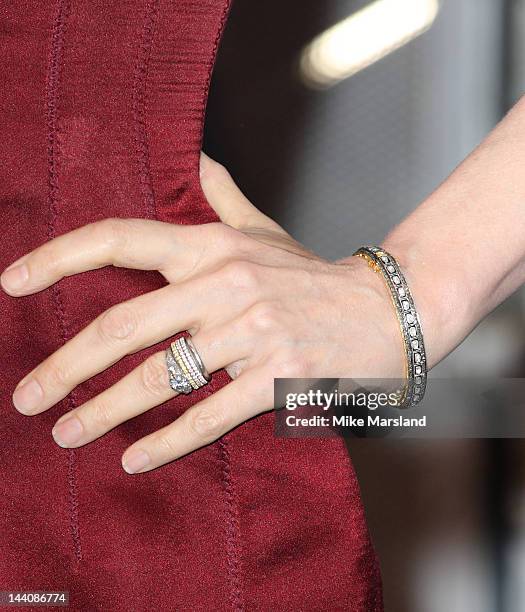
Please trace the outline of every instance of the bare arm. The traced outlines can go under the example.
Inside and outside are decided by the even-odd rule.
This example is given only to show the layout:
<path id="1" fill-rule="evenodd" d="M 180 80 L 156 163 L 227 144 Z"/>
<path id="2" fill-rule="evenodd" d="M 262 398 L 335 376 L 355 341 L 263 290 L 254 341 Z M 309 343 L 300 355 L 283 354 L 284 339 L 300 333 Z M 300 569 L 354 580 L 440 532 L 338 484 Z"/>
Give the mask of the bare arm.
<path id="1" fill-rule="evenodd" d="M 387 235 L 381 246 L 394 255 L 404 270 L 419 310 L 426 342 L 430 367 L 434 365 L 454 349 L 483 318 L 525 282 L 525 100 L 520 100 L 490 134 L 447 179 L 410 215 Z"/>

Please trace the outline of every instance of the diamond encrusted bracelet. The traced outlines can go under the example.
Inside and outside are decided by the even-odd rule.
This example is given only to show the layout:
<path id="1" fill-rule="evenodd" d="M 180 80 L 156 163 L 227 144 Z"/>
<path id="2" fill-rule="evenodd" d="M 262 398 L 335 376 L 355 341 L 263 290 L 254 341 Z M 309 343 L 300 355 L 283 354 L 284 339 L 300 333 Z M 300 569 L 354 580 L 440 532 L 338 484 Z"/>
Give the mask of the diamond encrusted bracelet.
<path id="1" fill-rule="evenodd" d="M 400 326 L 404 342 L 406 360 L 405 365 L 406 382 L 400 393 L 399 407 L 406 408 L 412 407 L 420 402 L 425 392 L 427 376 L 426 359 L 421 323 L 407 283 L 395 258 L 383 249 L 376 246 L 365 246 L 360 248 L 353 254 L 366 260 L 370 267 L 381 274 L 385 280 L 390 292 Z"/>

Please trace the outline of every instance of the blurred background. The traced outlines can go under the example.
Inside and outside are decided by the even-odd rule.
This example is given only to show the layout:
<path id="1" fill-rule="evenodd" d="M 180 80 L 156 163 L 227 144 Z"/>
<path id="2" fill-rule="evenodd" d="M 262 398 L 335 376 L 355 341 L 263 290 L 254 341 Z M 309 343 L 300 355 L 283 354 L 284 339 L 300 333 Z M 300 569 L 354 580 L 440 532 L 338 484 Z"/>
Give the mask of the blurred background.
<path id="1" fill-rule="evenodd" d="M 484 137 L 525 90 L 525 0 L 267 0 L 263 2 L 234 1 L 216 63 L 207 112 L 204 149 L 227 166 L 247 196 L 305 244 L 327 258 L 347 256 L 364 243 L 380 243 L 387 231 L 418 205 Z M 349 447 L 359 478 L 373 540 L 381 561 L 386 612 L 431 612 L 438 611 L 515 612 L 525 610 L 525 442 L 514 440 L 407 441 L 409 440 L 349 440 Z M 460 347 L 433 371 L 434 376 L 525 376 L 525 292 L 520 291 L 489 316 Z"/>

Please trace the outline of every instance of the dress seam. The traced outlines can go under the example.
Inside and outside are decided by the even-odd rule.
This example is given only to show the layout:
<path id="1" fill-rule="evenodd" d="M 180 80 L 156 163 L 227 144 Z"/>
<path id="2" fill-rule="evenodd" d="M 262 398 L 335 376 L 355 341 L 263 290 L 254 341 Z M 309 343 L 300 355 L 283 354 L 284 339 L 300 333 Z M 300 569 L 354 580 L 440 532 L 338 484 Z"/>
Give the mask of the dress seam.
<path id="1" fill-rule="evenodd" d="M 160 219 L 157 208 L 151 168 L 151 154 L 149 149 L 147 120 L 148 114 L 147 96 L 148 92 L 148 75 L 151 57 L 154 44 L 155 28 L 159 10 L 159 0 L 150 0 L 146 5 L 141 41 L 137 56 L 132 96 L 132 104 L 135 127 L 135 141 L 138 158 L 139 178 L 141 192 L 144 205 L 153 219 Z M 234 612 L 244 612 L 245 608 L 242 592 L 241 569 L 242 556 L 240 538 L 239 509 L 232 474 L 230 454 L 227 441 L 224 437 L 216 443 L 218 452 L 216 460 L 219 468 L 225 515 L 226 557 L 226 567 L 230 590 L 230 603 Z M 200 141 L 200 149 L 202 145 L 206 106 L 217 52 L 231 4 L 231 0 L 225 0 L 216 35 L 210 54 L 201 101 L 201 114 L 199 123 Z M 194 172 L 196 185 L 200 187 L 197 157 Z M 213 382 L 206 391 L 206 396 L 212 392 Z M 201 197 L 205 200 L 201 189 Z"/>
<path id="2" fill-rule="evenodd" d="M 58 216 L 58 209 L 59 189 L 57 163 L 58 151 L 58 107 L 60 80 L 63 63 L 64 41 L 67 21 L 71 6 L 70 0 L 58 0 L 56 6 L 56 12 L 52 30 L 46 85 L 47 150 L 48 166 L 48 198 L 50 214 L 48 228 L 48 236 L 51 241 L 56 235 L 56 224 Z M 70 522 L 70 526 L 75 556 L 78 562 L 82 560 L 82 548 L 79 523 L 79 501 L 78 494 L 76 449 L 67 449 L 67 482 Z M 68 337 L 65 310 L 60 287 L 60 281 L 54 283 L 51 289 L 55 308 L 55 313 L 59 322 L 63 342 L 66 343 Z M 72 410 L 77 406 L 75 389 L 69 395 L 66 401 Z"/>
<path id="3" fill-rule="evenodd" d="M 219 452 L 218 458 L 221 468 L 222 484 L 225 496 L 226 522 L 227 566 L 230 581 L 232 609 L 236 612 L 244 612 L 245 608 L 242 591 L 241 580 L 241 565 L 242 553 L 239 540 L 240 528 L 238 501 L 235 492 L 232 475 L 231 462 L 231 458 L 227 439 L 224 437 L 218 442 Z"/>
<path id="4" fill-rule="evenodd" d="M 242 588 L 242 548 L 238 500 L 235 490 L 229 444 L 227 436 L 223 436 L 218 442 L 218 453 L 217 458 L 221 472 L 221 480 L 224 497 L 226 524 L 226 538 L 227 568 L 230 585 L 230 598 L 233 612 L 245 612 L 245 606 Z M 201 104 L 200 131 L 200 145 L 198 149 L 202 149 L 206 109 L 213 71 L 220 43 L 231 6 L 232 0 L 225 0 L 208 66 Z M 196 181 L 201 193 L 202 198 L 207 201 L 200 184 L 199 171 L 199 160 L 197 157 L 195 169 Z"/>
<path id="5" fill-rule="evenodd" d="M 140 189 L 144 204 L 151 218 L 156 219 L 157 215 L 155 197 L 151 173 L 151 164 L 146 122 L 147 108 L 147 81 L 149 65 L 152 49 L 158 10 L 159 0 L 151 0 L 146 3 L 141 41 L 137 56 L 132 95 L 132 107 L 135 126 L 135 141 L 138 158 L 139 177 Z"/>

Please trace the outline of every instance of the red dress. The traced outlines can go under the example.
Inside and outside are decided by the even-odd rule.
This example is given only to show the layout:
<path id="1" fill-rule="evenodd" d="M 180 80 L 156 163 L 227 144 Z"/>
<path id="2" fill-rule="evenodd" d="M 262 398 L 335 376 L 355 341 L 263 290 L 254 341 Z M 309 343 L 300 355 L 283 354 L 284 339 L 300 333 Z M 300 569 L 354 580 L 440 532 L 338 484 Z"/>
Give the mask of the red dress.
<path id="1" fill-rule="evenodd" d="M 138 438 L 165 425 L 194 402 L 228 382 L 225 371 L 217 372 L 208 386 L 188 396 L 180 396 L 128 422 L 86 446 L 68 450 L 57 447 L 49 432 L 59 416 L 107 388 L 150 354 L 168 345 L 169 340 L 126 358 L 76 388 L 68 397 L 40 416 L 24 417 L 13 408 L 10 397 L 17 381 L 109 306 L 166 284 L 159 273 L 107 267 L 66 278 L 35 295 L 15 299 L 0 291 L 0 326 L 2 338 L 1 401 L 0 590 L 69 590 L 70 609 L 112 611 L 188 610 L 305 611 L 382 611 L 380 581 L 376 558 L 369 539 L 355 475 L 341 439 L 274 439 L 272 413 L 253 419 L 218 442 L 153 472 L 130 477 L 120 467 L 121 453 Z M 53 237 L 90 222 L 110 216 L 154 218 L 171 223 L 195 224 L 217 220 L 201 192 L 198 170 L 205 107 L 213 63 L 229 8 L 227 0 L 19 0 L 2 4 L 0 37 L 2 157 L 0 165 L 0 268 Z"/>

